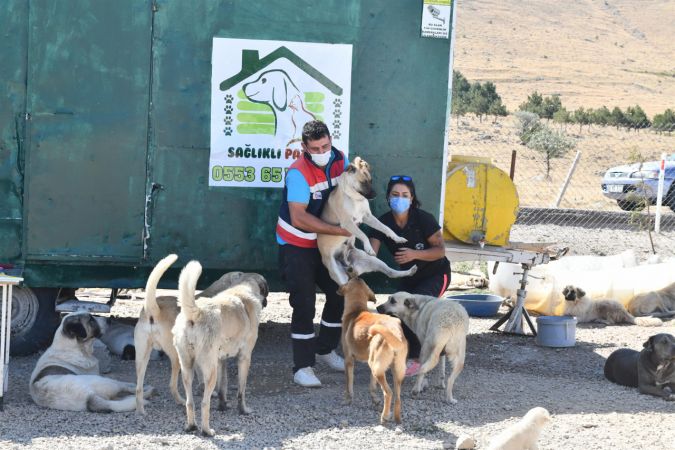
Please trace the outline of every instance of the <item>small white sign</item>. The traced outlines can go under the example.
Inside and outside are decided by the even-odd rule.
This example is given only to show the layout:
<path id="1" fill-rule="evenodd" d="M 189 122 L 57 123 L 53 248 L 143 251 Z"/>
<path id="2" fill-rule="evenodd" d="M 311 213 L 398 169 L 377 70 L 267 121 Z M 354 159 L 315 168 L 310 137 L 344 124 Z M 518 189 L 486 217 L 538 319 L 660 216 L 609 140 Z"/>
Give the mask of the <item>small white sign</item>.
<path id="1" fill-rule="evenodd" d="M 449 39 L 451 0 L 424 0 L 422 14 L 421 36 L 434 38 Z"/>

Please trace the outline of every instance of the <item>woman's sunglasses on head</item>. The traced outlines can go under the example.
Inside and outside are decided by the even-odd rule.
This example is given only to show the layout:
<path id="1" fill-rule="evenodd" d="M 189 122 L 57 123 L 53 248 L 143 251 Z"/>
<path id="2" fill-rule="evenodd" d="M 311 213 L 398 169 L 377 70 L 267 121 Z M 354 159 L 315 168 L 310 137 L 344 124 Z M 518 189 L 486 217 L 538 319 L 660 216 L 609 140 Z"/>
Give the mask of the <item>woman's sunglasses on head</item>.
<path id="1" fill-rule="evenodd" d="M 400 180 L 408 182 L 412 181 L 412 177 L 404 175 L 393 175 L 395 176 L 391 176 L 390 181 L 398 181 Z"/>

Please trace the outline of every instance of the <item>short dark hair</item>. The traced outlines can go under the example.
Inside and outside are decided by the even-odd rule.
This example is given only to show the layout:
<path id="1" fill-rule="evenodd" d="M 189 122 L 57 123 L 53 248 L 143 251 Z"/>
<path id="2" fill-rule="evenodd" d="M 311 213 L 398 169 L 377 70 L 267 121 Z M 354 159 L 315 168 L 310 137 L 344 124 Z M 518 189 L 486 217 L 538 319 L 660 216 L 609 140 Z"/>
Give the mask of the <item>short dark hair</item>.
<path id="1" fill-rule="evenodd" d="M 330 138 L 330 133 L 327 126 L 324 122 L 317 120 L 313 120 L 306 123 L 303 127 L 302 135 L 302 139 L 303 143 L 307 144 L 311 140 L 318 140 L 326 136 Z"/>
<path id="2" fill-rule="evenodd" d="M 407 186 L 409 189 L 413 198 L 411 204 L 411 208 L 417 208 L 421 207 L 421 203 L 418 199 L 416 194 L 415 187 L 411 177 L 408 181 L 401 178 L 394 180 L 390 180 L 387 186 L 386 197 L 387 201 L 388 201 L 392 189 L 394 185 L 401 184 Z"/>

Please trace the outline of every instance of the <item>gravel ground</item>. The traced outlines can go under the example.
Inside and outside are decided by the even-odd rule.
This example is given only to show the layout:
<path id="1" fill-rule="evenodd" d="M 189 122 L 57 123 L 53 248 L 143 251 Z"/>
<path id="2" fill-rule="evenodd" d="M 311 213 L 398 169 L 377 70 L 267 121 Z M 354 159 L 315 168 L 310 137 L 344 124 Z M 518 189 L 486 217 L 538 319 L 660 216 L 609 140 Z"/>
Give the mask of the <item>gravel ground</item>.
<path id="1" fill-rule="evenodd" d="M 286 293 L 272 293 L 263 316 L 249 380 L 248 401 L 255 413 L 240 417 L 234 407 L 223 412 L 212 410 L 211 423 L 218 433 L 212 440 L 183 432 L 184 410 L 173 402 L 167 387 L 170 370 L 168 360 L 150 361 L 146 381 L 159 391 L 147 408 L 147 417 L 137 417 L 135 413 L 97 414 L 48 410 L 35 406 L 28 395 L 27 381 L 39 355 L 13 358 L 10 367 L 10 390 L 5 399 L 5 411 L 0 414 L 0 447 L 5 448 L 91 448 L 96 449 L 139 448 L 354 448 L 452 448 L 459 435 L 471 434 L 484 449 L 491 436 L 513 423 L 532 407 L 543 406 L 553 414 L 553 421 L 544 431 L 540 441 L 540 448 L 647 449 L 671 449 L 675 440 L 675 404 L 609 383 L 602 374 L 604 358 L 615 349 L 624 346 L 639 349 L 648 336 L 657 332 L 675 333 L 672 321 L 667 327 L 656 329 L 633 326 L 578 327 L 576 347 L 556 349 L 537 347 L 532 337 L 512 336 L 488 331 L 495 319 L 471 319 L 465 368 L 455 386 L 456 406 L 443 403 L 441 390 L 430 388 L 418 398 L 411 398 L 412 381 L 403 383 L 403 424 L 379 426 L 379 412 L 371 405 L 367 390 L 369 372 L 365 363 L 356 366 L 355 397 L 353 406 L 342 406 L 344 379 L 341 373 L 317 370 L 324 385 L 321 389 L 300 388 L 291 382 L 290 310 Z M 128 381 L 135 381 L 133 362 L 114 358 L 110 377 Z M 141 305 L 141 300 L 119 300 L 111 314 L 122 318 L 136 317 Z M 231 389 L 235 369 L 230 366 Z"/>

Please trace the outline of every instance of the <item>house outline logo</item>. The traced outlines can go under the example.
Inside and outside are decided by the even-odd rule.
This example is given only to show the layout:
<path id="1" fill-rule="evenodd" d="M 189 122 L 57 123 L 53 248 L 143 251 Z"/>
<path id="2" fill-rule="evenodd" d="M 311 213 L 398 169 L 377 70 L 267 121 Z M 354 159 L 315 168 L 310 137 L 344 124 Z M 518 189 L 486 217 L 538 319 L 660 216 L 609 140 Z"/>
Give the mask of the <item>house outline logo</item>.
<path id="1" fill-rule="evenodd" d="M 333 81 L 291 50 L 283 45 L 261 58 L 257 49 L 242 49 L 241 54 L 241 70 L 236 74 L 222 81 L 219 86 L 220 90 L 226 92 L 247 80 L 235 94 L 226 94 L 226 101 L 231 105 L 236 95 L 240 106 L 255 110 L 250 112 L 238 110 L 236 117 L 240 118 L 237 130 L 243 134 L 272 134 L 276 136 L 280 130 L 290 131 L 291 139 L 286 143 L 287 147 L 300 140 L 302 127 L 308 120 L 323 119 L 316 111 L 323 111 L 324 94 L 319 92 L 302 92 L 288 69 L 268 68 L 276 61 L 285 60 L 319 83 L 337 98 L 343 94 L 343 88 Z M 341 101 L 333 104 L 336 108 L 335 120 L 331 124 L 339 136 L 340 122 L 339 118 Z M 226 117 L 226 135 L 231 135 L 232 131 L 233 119 Z M 270 120 L 264 116 L 270 111 L 273 115 L 273 123 L 266 123 Z M 231 106 L 224 111 L 231 116 L 235 112 Z M 251 106 L 248 102 L 262 106 L 262 109 Z M 251 119 L 253 123 L 248 124 L 242 119 Z M 253 75 L 257 75 L 256 79 L 250 80 Z M 256 119 L 265 123 L 255 123 Z M 313 110 L 311 103 L 315 103 Z"/>
<path id="2" fill-rule="evenodd" d="M 209 168 L 209 186 L 265 188 L 283 188 L 286 171 L 302 155 L 301 138 L 304 124 L 313 119 L 322 120 L 329 128 L 334 146 L 349 156 L 350 115 L 352 88 L 352 44 L 213 37 L 211 68 L 211 122 Z"/>

